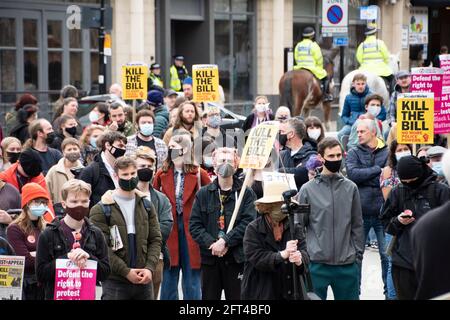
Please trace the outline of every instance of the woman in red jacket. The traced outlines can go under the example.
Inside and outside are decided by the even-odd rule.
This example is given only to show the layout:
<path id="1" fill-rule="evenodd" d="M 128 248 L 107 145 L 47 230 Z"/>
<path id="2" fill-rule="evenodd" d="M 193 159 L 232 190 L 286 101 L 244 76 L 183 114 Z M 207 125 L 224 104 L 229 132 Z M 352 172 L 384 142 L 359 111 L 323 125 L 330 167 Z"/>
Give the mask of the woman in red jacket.
<path id="1" fill-rule="evenodd" d="M 49 209 L 48 207 L 50 199 L 46 190 L 36 183 L 28 183 L 22 189 L 22 200 L 21 202 L 22 212 L 17 219 L 12 222 L 7 229 L 7 237 L 9 242 L 15 251 L 16 255 L 25 257 L 25 268 L 23 286 L 23 300 L 44 300 L 44 288 L 38 284 L 36 277 L 35 268 L 36 251 L 38 239 L 45 226 L 45 221 L 43 216 Z"/>
<path id="2" fill-rule="evenodd" d="M 211 182 L 206 171 L 193 164 L 192 142 L 189 135 L 176 135 L 171 138 L 168 145 L 169 150 L 169 154 L 161 169 L 156 173 L 153 184 L 154 188 L 164 193 L 169 199 L 172 206 L 172 212 L 174 220 L 174 224 L 167 243 L 169 250 L 171 263 L 170 268 L 164 270 L 160 299 L 163 300 L 178 300 L 178 287 L 179 273 L 181 268 L 183 274 L 182 285 L 184 300 L 201 300 L 200 251 L 198 245 L 192 238 L 189 232 L 189 220 L 195 196 L 200 187 L 208 184 Z"/>

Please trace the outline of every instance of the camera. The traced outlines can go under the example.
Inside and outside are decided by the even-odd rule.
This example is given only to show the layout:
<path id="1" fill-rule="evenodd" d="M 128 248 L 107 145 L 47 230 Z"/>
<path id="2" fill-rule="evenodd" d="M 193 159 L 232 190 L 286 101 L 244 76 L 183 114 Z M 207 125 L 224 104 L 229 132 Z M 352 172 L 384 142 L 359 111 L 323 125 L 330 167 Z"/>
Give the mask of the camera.
<path id="1" fill-rule="evenodd" d="M 294 216 L 294 223 L 297 224 L 302 222 L 305 215 L 310 213 L 310 205 L 308 204 L 300 204 L 295 201 L 295 202 L 292 201 L 292 197 L 293 197 L 297 194 L 297 190 L 294 189 L 283 192 L 282 195 L 285 203 L 282 205 L 281 209 L 283 213 Z"/>

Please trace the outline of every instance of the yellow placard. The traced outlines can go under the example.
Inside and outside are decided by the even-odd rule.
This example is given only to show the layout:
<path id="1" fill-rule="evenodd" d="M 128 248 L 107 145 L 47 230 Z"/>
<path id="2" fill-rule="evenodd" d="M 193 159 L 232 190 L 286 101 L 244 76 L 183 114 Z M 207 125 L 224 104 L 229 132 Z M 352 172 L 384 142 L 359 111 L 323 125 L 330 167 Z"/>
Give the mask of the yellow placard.
<path id="1" fill-rule="evenodd" d="M 265 167 L 273 147 L 274 147 L 274 143 L 279 130 L 279 122 L 273 121 L 265 122 L 257 126 L 252 129 L 245 145 L 243 151 L 239 166 L 241 168 L 261 169 Z"/>
<path id="2" fill-rule="evenodd" d="M 433 144 L 434 140 L 434 97 L 432 93 L 410 93 L 406 94 L 400 95 L 397 101 L 397 139 L 399 144 Z"/>
<path id="3" fill-rule="evenodd" d="M 217 65 L 199 64 L 197 65 L 193 65 L 192 69 L 193 81 L 193 101 L 197 102 L 218 101 L 220 100 L 219 87 L 219 74 Z"/>
<path id="4" fill-rule="evenodd" d="M 124 100 L 146 99 L 147 95 L 147 76 L 148 69 L 147 65 L 143 64 L 136 64 L 134 65 L 128 65 L 122 66 L 122 87 L 123 91 L 122 95 Z"/>

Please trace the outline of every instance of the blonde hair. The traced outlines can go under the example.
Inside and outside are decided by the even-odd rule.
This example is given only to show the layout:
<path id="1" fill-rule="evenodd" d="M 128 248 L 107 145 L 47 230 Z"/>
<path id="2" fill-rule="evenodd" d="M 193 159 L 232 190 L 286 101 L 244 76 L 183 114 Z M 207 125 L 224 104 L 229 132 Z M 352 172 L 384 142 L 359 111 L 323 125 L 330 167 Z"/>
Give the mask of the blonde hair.
<path id="1" fill-rule="evenodd" d="M 80 138 L 81 145 L 83 145 L 84 146 L 89 144 L 88 138 L 89 139 L 91 135 L 94 130 L 100 130 L 103 132 L 107 131 L 106 130 L 106 127 L 99 125 L 98 125 L 93 124 L 87 127 L 86 127 L 82 134 Z"/>
<path id="2" fill-rule="evenodd" d="M 65 138 L 62 143 L 61 146 L 61 151 L 65 151 L 63 150 L 69 145 L 74 145 L 81 149 L 81 147 L 79 141 L 76 139 L 71 137 L 69 138 Z"/>
<path id="3" fill-rule="evenodd" d="M 267 96 L 263 95 L 259 95 L 261 96 L 257 96 L 254 101 L 255 105 L 256 103 L 259 99 L 264 99 L 266 104 L 267 103 L 269 102 Z"/>
<path id="4" fill-rule="evenodd" d="M 81 192 L 87 194 L 89 198 L 91 194 L 91 185 L 81 180 L 76 179 L 72 179 L 65 182 L 62 187 L 61 194 L 61 199 L 65 201 L 66 201 L 68 196 L 69 192 L 72 192 L 77 194 Z"/>
<path id="5" fill-rule="evenodd" d="M 5 159 L 6 159 L 7 154 L 6 150 L 10 145 L 14 143 L 18 143 L 21 148 L 22 146 L 20 140 L 15 137 L 5 137 L 1 142 L 2 154 L 2 158 Z"/>
<path id="6" fill-rule="evenodd" d="M 155 165 L 156 161 L 156 156 L 154 150 L 148 147 L 144 146 L 139 146 L 135 151 L 130 157 L 134 160 L 138 160 L 136 159 L 138 158 L 146 160 L 150 160 L 153 162 L 153 166 Z"/>

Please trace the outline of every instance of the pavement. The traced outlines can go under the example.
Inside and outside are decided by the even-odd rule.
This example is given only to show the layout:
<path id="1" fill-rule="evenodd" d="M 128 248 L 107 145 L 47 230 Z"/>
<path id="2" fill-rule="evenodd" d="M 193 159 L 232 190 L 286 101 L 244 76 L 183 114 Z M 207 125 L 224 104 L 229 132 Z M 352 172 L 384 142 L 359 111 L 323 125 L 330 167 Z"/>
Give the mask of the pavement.
<path id="1" fill-rule="evenodd" d="M 383 283 L 381 277 L 381 265 L 379 253 L 377 249 L 370 248 L 366 248 L 363 261 L 363 266 L 361 286 L 361 291 L 360 300 L 384 300 L 383 289 Z M 331 288 L 329 288 L 327 298 L 327 300 L 334 300 L 333 295 Z M 97 287 L 96 294 L 96 299 L 99 300 L 101 296 L 101 287 Z M 178 288 L 180 300 L 182 299 L 181 280 Z M 222 300 L 226 299 L 225 298 L 223 293 Z"/>

